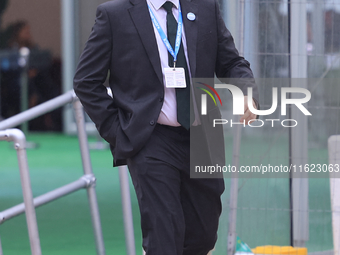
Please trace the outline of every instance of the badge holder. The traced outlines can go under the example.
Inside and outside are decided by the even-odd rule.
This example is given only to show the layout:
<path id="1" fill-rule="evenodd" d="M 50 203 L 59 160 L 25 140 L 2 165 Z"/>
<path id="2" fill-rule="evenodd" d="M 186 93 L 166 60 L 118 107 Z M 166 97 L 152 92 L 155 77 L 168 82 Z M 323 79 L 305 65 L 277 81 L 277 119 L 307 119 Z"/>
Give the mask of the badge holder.
<path id="1" fill-rule="evenodd" d="M 181 68 L 176 67 L 176 61 L 174 61 L 174 67 L 172 68 L 164 68 L 165 81 L 167 89 L 168 88 L 186 88 L 186 86 L 185 73 L 184 68 L 180 67 Z"/>

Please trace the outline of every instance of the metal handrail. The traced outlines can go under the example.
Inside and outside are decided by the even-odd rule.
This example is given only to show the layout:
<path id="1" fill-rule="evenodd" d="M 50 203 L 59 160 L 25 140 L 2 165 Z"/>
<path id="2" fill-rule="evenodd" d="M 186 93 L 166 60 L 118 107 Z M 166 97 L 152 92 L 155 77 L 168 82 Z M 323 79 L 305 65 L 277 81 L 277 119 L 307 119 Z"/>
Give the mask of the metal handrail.
<path id="1" fill-rule="evenodd" d="M 76 122 L 78 129 L 78 138 L 80 146 L 84 174 L 80 179 L 57 189 L 49 192 L 30 201 L 34 204 L 34 208 L 47 203 L 83 188 L 87 189 L 91 212 L 92 220 L 96 243 L 97 255 L 104 255 L 105 251 L 100 220 L 98 205 L 95 190 L 95 178 L 93 174 L 88 145 L 87 140 L 87 136 L 85 128 L 85 119 L 83 109 L 73 90 L 48 101 L 0 122 L 0 130 L 8 129 L 19 125 L 72 102 L 75 113 Z M 133 224 L 129 183 L 128 171 L 126 166 L 119 166 L 119 172 L 121 193 L 126 242 L 127 255 L 136 255 L 135 246 Z M 24 212 L 26 204 L 24 203 L 0 212 L 0 224 L 9 219 Z M 0 255 L 2 255 L 1 242 L 0 243 Z M 39 254 L 31 252 L 35 255 Z"/>
<path id="2" fill-rule="evenodd" d="M 59 108 L 65 105 L 65 104 L 72 103 L 76 98 L 76 96 L 73 90 L 72 90 L 68 92 L 55 98 L 43 103 L 36 106 L 14 116 L 6 119 L 0 122 L 0 130 L 2 130 L 15 127 L 25 122 L 33 119 L 47 113 Z"/>
<path id="3" fill-rule="evenodd" d="M 87 190 L 90 207 L 93 228 L 95 233 L 96 249 L 98 255 L 105 255 L 105 249 L 103 239 L 98 206 L 95 190 L 95 178 L 92 169 L 87 141 L 87 136 L 85 128 L 85 118 L 81 103 L 76 97 L 74 92 L 70 91 L 56 98 L 28 110 L 5 120 L 0 122 L 0 130 L 7 129 L 4 131 L 0 131 L 0 140 L 15 141 L 15 148 L 17 149 L 19 166 L 21 177 L 22 187 L 24 199 L 24 203 L 8 209 L 0 213 L 0 224 L 6 220 L 22 213 L 25 211 L 29 233 L 32 255 L 40 255 L 41 251 L 37 224 L 35 214 L 35 207 L 53 200 L 82 188 L 86 188 Z M 58 108 L 66 104 L 72 102 L 75 113 L 78 130 L 78 135 L 82 159 L 84 175 L 77 181 L 45 194 L 33 200 L 25 147 L 26 143 L 25 135 L 19 129 L 8 129 Z M 0 251 L 2 253 L 1 246 Z"/>
<path id="4" fill-rule="evenodd" d="M 20 130 L 16 129 L 9 129 L 4 131 L 0 131 L 0 140 L 13 141 L 15 145 L 17 152 L 20 174 L 22 190 L 26 213 L 26 218 L 31 248 L 32 255 L 41 255 L 41 249 L 39 236 L 37 223 L 35 209 L 33 202 L 33 198 L 28 167 L 26 151 L 25 149 L 26 141 L 24 133 Z M 0 248 L 1 254 L 3 250 Z"/>

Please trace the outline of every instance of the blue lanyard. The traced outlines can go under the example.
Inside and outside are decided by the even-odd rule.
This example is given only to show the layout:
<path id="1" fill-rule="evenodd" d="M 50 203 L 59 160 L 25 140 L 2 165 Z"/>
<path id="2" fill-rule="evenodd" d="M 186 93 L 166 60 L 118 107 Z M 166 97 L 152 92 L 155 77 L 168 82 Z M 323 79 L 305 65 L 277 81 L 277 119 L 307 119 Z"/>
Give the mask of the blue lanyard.
<path id="1" fill-rule="evenodd" d="M 178 17 L 178 24 L 176 37 L 175 46 L 175 52 L 173 49 L 160 25 L 151 9 L 150 6 L 148 6 L 151 18 L 154 25 L 159 33 L 160 36 L 166 47 L 170 53 L 174 58 L 174 66 L 175 64 L 177 59 L 177 55 L 179 51 L 181 41 L 182 33 L 182 25 L 183 21 L 182 18 L 182 14 L 180 5 L 179 3 L 178 12 L 179 16 Z"/>

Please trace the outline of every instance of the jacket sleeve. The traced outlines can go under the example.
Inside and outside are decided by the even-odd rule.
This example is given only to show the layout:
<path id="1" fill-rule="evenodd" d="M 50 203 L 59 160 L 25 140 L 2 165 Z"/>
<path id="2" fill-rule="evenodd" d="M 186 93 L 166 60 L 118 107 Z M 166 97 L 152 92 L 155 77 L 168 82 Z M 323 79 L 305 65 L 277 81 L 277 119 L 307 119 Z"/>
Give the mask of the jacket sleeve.
<path id="1" fill-rule="evenodd" d="M 225 78 L 231 79 L 232 83 L 237 83 L 233 85 L 238 85 L 245 95 L 247 95 L 247 87 L 253 87 L 253 98 L 257 105 L 257 109 L 259 109 L 259 100 L 258 89 L 256 84 L 254 78 L 249 62 L 240 56 L 235 46 L 233 38 L 230 32 L 226 27 L 221 15 L 218 2 L 215 1 L 217 23 L 218 43 L 218 50 L 215 73 L 218 78 L 223 80 Z"/>
<path id="2" fill-rule="evenodd" d="M 97 9 L 96 16 L 96 20 L 84 50 L 80 58 L 74 79 L 74 90 L 83 105 L 85 110 L 91 119 L 95 124 L 101 136 L 108 142 L 113 145 L 115 144 L 115 140 L 117 129 L 119 125 L 118 111 L 114 101 L 114 94 L 112 99 L 107 93 L 107 89 L 103 84 L 107 77 L 110 66 L 111 59 L 112 37 L 109 18 L 105 6 L 101 5 Z"/>

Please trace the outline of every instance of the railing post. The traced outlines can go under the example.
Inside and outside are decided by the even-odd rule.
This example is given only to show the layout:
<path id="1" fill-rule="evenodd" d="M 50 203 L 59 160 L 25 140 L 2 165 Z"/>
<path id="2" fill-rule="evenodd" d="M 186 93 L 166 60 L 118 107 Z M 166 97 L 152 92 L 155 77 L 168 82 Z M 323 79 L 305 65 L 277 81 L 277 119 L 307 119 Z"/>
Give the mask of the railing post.
<path id="1" fill-rule="evenodd" d="M 1 242 L 1 237 L 0 239 L 0 255 L 3 255 L 2 247 Z"/>
<path id="2" fill-rule="evenodd" d="M 28 107 L 28 68 L 29 62 L 30 50 L 26 47 L 22 47 L 19 51 L 20 56 L 19 61 L 19 65 L 22 67 L 20 80 L 21 90 L 21 112 L 27 111 Z M 23 124 L 22 122 L 22 131 L 27 134 L 28 130 L 28 122 L 24 122 Z"/>
<path id="3" fill-rule="evenodd" d="M 131 201 L 128 171 L 127 166 L 119 166 L 119 173 L 121 192 L 122 204 L 123 212 L 124 224 L 126 243 L 127 255 L 136 255 L 135 244 L 134 234 L 133 223 L 133 218 L 132 214 Z"/>
<path id="4" fill-rule="evenodd" d="M 332 171 L 330 174 L 330 191 L 331 201 L 332 217 L 333 243 L 334 251 L 334 255 L 340 255 L 340 194 L 340 181 L 338 172 Z M 328 138 L 328 146 L 329 164 L 335 166 L 340 163 L 340 135 L 334 135 Z"/>
<path id="5" fill-rule="evenodd" d="M 84 115 L 83 108 L 79 100 L 74 100 L 73 104 L 78 132 L 78 136 L 81 154 L 84 173 L 86 175 L 93 175 L 92 167 L 90 157 L 89 149 L 87 141 L 87 136 L 85 126 L 85 119 Z M 105 250 L 100 219 L 100 217 L 95 189 L 95 178 L 93 178 L 92 183 L 88 186 L 87 191 L 89 202 L 95 238 L 96 243 L 97 255 L 105 255 Z"/>
<path id="6" fill-rule="evenodd" d="M 26 217 L 29 236 L 31 248 L 32 255 L 41 255 L 41 251 L 39 235 L 34 204 L 33 200 L 33 196 L 31 186 L 26 152 L 25 147 L 26 141 L 24 133 L 20 130 L 16 129 L 9 129 L 4 131 L 0 131 L 0 140 L 14 141 L 14 145 L 17 152 L 20 173 L 23 196 L 25 207 Z"/>

